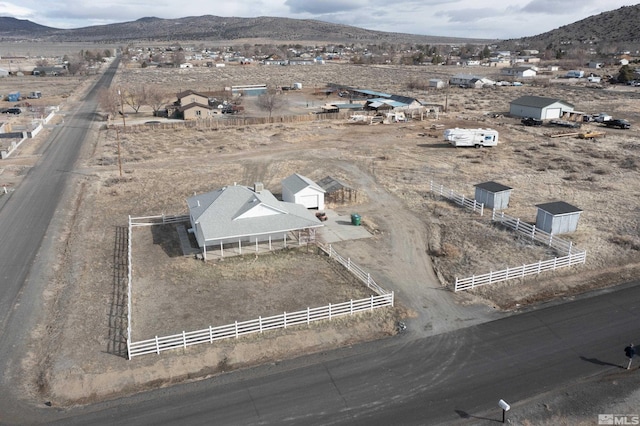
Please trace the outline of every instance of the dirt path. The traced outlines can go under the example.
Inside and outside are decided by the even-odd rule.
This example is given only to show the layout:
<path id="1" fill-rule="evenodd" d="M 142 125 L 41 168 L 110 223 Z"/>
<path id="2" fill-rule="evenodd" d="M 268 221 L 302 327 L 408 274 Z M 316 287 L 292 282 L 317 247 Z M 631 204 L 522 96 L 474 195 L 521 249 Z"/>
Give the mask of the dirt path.
<path id="1" fill-rule="evenodd" d="M 424 221 L 405 208 L 397 208 L 402 202 L 379 185 L 371 174 L 363 171 L 361 167 L 351 162 L 341 162 L 337 164 L 357 179 L 358 187 L 367 194 L 368 199 L 376 200 L 375 205 L 371 204 L 357 206 L 364 217 L 372 217 L 382 231 L 381 237 L 374 240 L 369 244 L 363 244 L 359 241 L 347 242 L 345 246 L 355 259 L 368 269 L 380 274 L 396 292 L 399 301 L 407 306 L 415 316 L 410 321 L 410 330 L 422 336 L 444 333 L 461 327 L 484 322 L 497 317 L 498 313 L 483 304 L 463 305 L 451 291 L 441 286 L 434 272 L 427 250 L 427 228 Z M 380 263 L 380 246 L 384 247 L 388 262 L 384 264 Z"/>

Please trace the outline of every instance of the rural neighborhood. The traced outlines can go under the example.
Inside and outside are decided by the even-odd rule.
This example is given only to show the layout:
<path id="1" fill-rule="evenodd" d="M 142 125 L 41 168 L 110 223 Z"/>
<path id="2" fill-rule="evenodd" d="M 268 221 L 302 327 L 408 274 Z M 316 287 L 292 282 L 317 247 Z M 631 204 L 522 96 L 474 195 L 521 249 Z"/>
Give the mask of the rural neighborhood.
<path id="1" fill-rule="evenodd" d="M 404 44 L 393 46 L 360 43 L 215 45 L 141 40 L 121 45 L 102 43 L 92 50 L 81 44 L 80 54 L 31 55 L 0 50 L 0 207 L 27 195 L 23 185 L 48 151 L 68 142 L 57 137 L 69 124 L 78 105 L 91 105 L 85 139 L 74 168 L 55 171 L 67 175 L 70 183 L 46 241 L 52 247 L 46 259 L 48 278 L 42 300 L 42 315 L 50 320 L 28 337 L 29 353 L 18 368 L 25 374 L 18 392 L 57 407 L 84 406 L 149 390 L 324 353 L 337 349 L 352 351 L 358 344 L 397 339 L 415 341 L 498 320 L 615 287 L 637 278 L 640 268 L 640 219 L 634 197 L 638 194 L 640 101 L 640 54 L 631 50 L 586 48 L 571 58 L 567 52 L 485 43 Z M 93 91 L 94 85 L 112 71 L 111 85 Z"/>

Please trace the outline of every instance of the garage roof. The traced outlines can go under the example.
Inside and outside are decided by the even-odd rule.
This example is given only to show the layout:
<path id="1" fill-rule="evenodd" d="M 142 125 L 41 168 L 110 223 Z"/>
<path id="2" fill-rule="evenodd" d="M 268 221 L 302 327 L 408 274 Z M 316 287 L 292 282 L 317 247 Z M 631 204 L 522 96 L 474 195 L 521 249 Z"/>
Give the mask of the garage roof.
<path id="1" fill-rule="evenodd" d="M 544 108 L 555 103 L 561 103 L 572 108 L 574 107 L 574 105 L 564 101 L 557 99 L 535 96 L 523 96 L 511 102 L 511 104 L 518 105 L 540 108 Z"/>

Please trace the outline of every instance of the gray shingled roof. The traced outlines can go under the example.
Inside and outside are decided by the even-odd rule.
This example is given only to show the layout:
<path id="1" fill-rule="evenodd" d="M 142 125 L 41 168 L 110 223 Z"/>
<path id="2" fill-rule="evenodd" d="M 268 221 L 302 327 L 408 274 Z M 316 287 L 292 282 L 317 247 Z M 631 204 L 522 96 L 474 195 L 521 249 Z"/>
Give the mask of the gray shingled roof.
<path id="1" fill-rule="evenodd" d="M 324 189 L 312 180 L 304 176 L 295 173 L 285 178 L 282 182 L 282 186 L 288 188 L 294 195 L 306 188 L 310 187 L 320 192 L 324 193 L 326 191 Z"/>
<path id="2" fill-rule="evenodd" d="M 557 99 L 535 96 L 522 96 L 511 102 L 511 104 L 520 105 L 539 108 L 543 108 L 553 104 L 557 102 L 568 106 L 572 108 L 575 106 L 574 105 L 564 101 Z"/>
<path id="3" fill-rule="evenodd" d="M 539 204 L 535 206 L 540 209 L 553 215 L 560 215 L 574 213 L 582 212 L 582 210 L 574 206 L 562 201 L 558 201 L 554 202 Z"/>
<path id="4" fill-rule="evenodd" d="M 474 186 L 485 190 L 489 192 L 496 193 L 507 191 L 512 189 L 512 188 L 493 181 L 488 181 L 490 182 L 479 183 L 481 184 L 477 184 Z"/>
<path id="5" fill-rule="evenodd" d="M 194 223 L 198 223 L 206 241 L 212 241 L 230 238 L 239 238 L 245 236 L 283 232 L 323 226 L 313 213 L 309 212 L 304 206 L 293 203 L 282 202 L 276 199 L 270 191 L 264 189 L 258 193 L 246 186 L 234 185 L 207 193 L 190 197 L 187 201 L 191 217 Z"/>

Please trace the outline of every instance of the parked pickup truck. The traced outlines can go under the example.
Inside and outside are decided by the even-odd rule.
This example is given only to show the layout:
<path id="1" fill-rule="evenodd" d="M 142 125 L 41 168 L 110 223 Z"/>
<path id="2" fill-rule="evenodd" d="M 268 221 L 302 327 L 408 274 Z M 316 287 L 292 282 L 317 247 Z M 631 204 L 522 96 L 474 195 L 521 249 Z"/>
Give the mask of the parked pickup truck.
<path id="1" fill-rule="evenodd" d="M 530 117 L 526 117 L 521 120 L 521 123 L 526 126 L 541 126 L 543 123 L 543 121 L 539 119 Z"/>
<path id="2" fill-rule="evenodd" d="M 602 124 L 607 127 L 611 127 L 623 129 L 630 129 L 630 124 L 627 120 L 621 119 L 613 119 L 605 121 Z"/>

